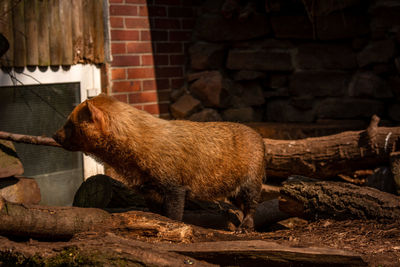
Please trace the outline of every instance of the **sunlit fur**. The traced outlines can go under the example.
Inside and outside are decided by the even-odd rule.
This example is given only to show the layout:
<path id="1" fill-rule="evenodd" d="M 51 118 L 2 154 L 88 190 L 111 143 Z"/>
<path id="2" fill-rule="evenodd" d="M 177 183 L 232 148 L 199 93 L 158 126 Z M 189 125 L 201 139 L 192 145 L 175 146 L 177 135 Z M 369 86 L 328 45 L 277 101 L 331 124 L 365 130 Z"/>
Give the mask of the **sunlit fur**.
<path id="1" fill-rule="evenodd" d="M 125 182 L 131 186 L 147 183 L 154 184 L 162 188 L 183 187 L 187 189 L 187 193 L 190 198 L 205 200 L 211 200 L 230 196 L 237 197 L 237 204 L 252 221 L 256 200 L 259 194 L 262 181 L 265 175 L 264 156 L 264 146 L 262 138 L 254 131 L 248 127 L 241 124 L 224 122 L 193 122 L 180 120 L 170 121 L 160 119 L 106 95 L 100 95 L 77 106 L 70 115 L 65 126 L 56 133 L 54 137 L 64 148 L 72 150 L 80 150 L 92 155 L 111 166 L 126 180 Z"/>

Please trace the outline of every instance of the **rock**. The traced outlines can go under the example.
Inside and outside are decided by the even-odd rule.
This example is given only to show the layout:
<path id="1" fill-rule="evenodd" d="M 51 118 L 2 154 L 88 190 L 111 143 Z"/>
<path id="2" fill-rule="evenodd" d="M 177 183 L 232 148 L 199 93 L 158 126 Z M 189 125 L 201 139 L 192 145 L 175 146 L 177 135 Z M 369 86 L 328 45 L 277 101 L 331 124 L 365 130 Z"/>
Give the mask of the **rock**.
<path id="1" fill-rule="evenodd" d="M 207 107 L 225 107 L 229 101 L 229 89 L 231 85 L 230 81 L 223 77 L 219 71 L 211 71 L 200 77 L 198 80 L 197 80 L 190 86 L 190 90 L 193 94 L 195 96 L 201 100 L 203 104 Z"/>
<path id="2" fill-rule="evenodd" d="M 398 74 L 400 74 L 400 57 L 398 57 L 394 59 L 395 63 L 395 64 Z"/>
<path id="3" fill-rule="evenodd" d="M 209 75 L 210 71 L 202 71 L 200 72 L 196 72 L 187 74 L 187 81 L 190 82 L 194 81 L 202 77 L 202 76 L 206 76 Z"/>
<path id="4" fill-rule="evenodd" d="M 171 105 L 170 106 L 170 110 L 172 114 L 175 118 L 184 118 L 189 116 L 198 110 L 201 106 L 201 105 L 200 101 L 194 98 L 190 95 L 189 94 L 185 94 L 179 98 L 176 102 Z"/>
<path id="5" fill-rule="evenodd" d="M 344 0 L 339 2 L 339 1 L 332 0 L 326 1 L 319 1 L 305 0 L 303 2 L 308 10 L 312 10 L 314 16 L 325 16 L 330 14 L 335 11 L 342 10 L 346 8 L 360 4 L 361 0 Z"/>
<path id="6" fill-rule="evenodd" d="M 255 50 L 235 49 L 229 51 L 226 67 L 229 69 L 238 70 L 250 70 L 273 71 L 293 71 L 292 54 L 287 50 L 270 49 L 272 50 Z"/>
<path id="7" fill-rule="evenodd" d="M 271 73 L 269 80 L 268 87 L 271 88 L 275 89 L 287 87 L 288 86 L 288 82 L 289 80 L 288 75 L 283 74 L 279 74 Z"/>
<path id="8" fill-rule="evenodd" d="M 295 58 L 296 60 L 296 68 L 303 69 L 353 69 L 357 67 L 356 54 L 347 46 L 343 45 L 323 44 L 310 43 L 298 46 L 298 52 Z"/>
<path id="9" fill-rule="evenodd" d="M 314 32 L 312 24 L 307 16 L 290 15 L 280 16 L 271 16 L 271 25 L 276 38 L 303 39 L 311 39 L 328 40 L 345 39 L 352 38 L 364 35 L 369 32 L 369 25 L 366 16 L 356 15 L 348 14 L 350 13 L 339 11 L 326 16 L 316 17 L 316 27 Z"/>
<path id="10" fill-rule="evenodd" d="M 391 106 L 390 107 L 388 111 L 388 114 L 391 119 L 397 122 L 400 122 L 400 104 L 399 104 L 396 103 Z"/>
<path id="11" fill-rule="evenodd" d="M 268 101 L 266 105 L 267 109 L 266 110 L 266 115 L 267 121 L 276 122 L 313 122 L 315 118 L 315 110 L 302 110 L 298 109 L 291 105 L 288 100 L 275 100 L 273 101 Z"/>
<path id="12" fill-rule="evenodd" d="M 385 63 L 389 61 L 393 56 L 394 58 L 395 50 L 395 45 L 393 41 L 391 40 L 380 40 L 378 41 L 374 41 L 367 45 L 357 56 L 358 65 L 361 67 L 364 67 L 371 64 L 376 63 Z"/>
<path id="13" fill-rule="evenodd" d="M 347 90 L 348 86 L 351 76 L 349 73 L 336 71 L 298 71 L 293 74 L 290 79 L 289 90 L 290 94 L 296 96 L 318 96 L 322 97 L 327 96 L 343 96 Z"/>
<path id="14" fill-rule="evenodd" d="M 384 111 L 384 104 L 380 102 L 375 100 L 363 99 L 339 98 L 328 98 L 323 100 L 318 104 L 317 109 L 317 114 L 318 118 L 341 119 L 345 119 L 362 118 L 369 119 L 372 115 L 376 114 L 380 117 Z"/>
<path id="15" fill-rule="evenodd" d="M 244 104 L 248 106 L 261 105 L 265 103 L 263 90 L 259 84 L 254 82 L 250 82 L 243 85 L 244 89 L 241 98 Z"/>
<path id="16" fill-rule="evenodd" d="M 292 16 L 286 15 L 288 16 L 271 16 L 270 18 L 272 29 L 276 38 L 291 39 L 313 39 L 313 28 L 311 23 L 308 17 L 306 16 L 290 15 Z"/>
<path id="17" fill-rule="evenodd" d="M 268 99 L 268 98 L 281 97 L 289 97 L 289 89 L 286 87 L 282 88 L 278 88 L 274 90 L 269 90 L 264 92 L 264 97 Z"/>
<path id="18" fill-rule="evenodd" d="M 172 89 L 171 93 L 170 94 L 170 101 L 172 102 L 176 102 L 185 92 L 185 87 L 179 87 L 181 88 Z"/>
<path id="19" fill-rule="evenodd" d="M 222 116 L 224 120 L 224 121 L 239 122 L 248 122 L 257 121 L 261 120 L 257 116 L 254 109 L 250 107 L 245 107 L 243 108 L 233 108 L 224 110 Z"/>
<path id="20" fill-rule="evenodd" d="M 7 177 L 9 178 L 0 179 L 0 196 L 4 198 L 7 201 L 15 203 L 28 204 L 38 204 L 41 200 L 41 196 L 39 187 L 37 183 L 33 178 L 15 177 Z"/>
<path id="21" fill-rule="evenodd" d="M 300 96 L 301 97 L 294 97 L 290 99 L 290 104 L 294 107 L 301 110 L 309 110 L 313 108 L 314 104 L 314 99 L 313 97 L 305 96 L 304 97 Z"/>
<path id="22" fill-rule="evenodd" d="M 369 11 L 371 17 L 371 21 L 370 25 L 373 36 L 380 35 L 386 36 L 386 32 L 393 30 L 393 28 L 400 25 L 399 15 L 400 11 L 400 2 L 391 0 L 382 0 L 378 1 L 374 1 L 369 10 Z"/>
<path id="23" fill-rule="evenodd" d="M 241 21 L 237 19 L 226 19 L 220 15 L 216 15 L 206 14 L 201 16 L 197 19 L 197 23 L 195 29 L 198 39 L 200 39 L 212 42 L 231 41 L 247 40 L 264 36 L 270 33 L 270 29 L 267 17 L 261 14 L 255 14 L 249 18 L 244 21 Z"/>
<path id="24" fill-rule="evenodd" d="M 225 51 L 225 45 L 221 44 L 213 44 L 202 42 L 198 42 L 193 45 L 189 48 L 189 52 L 191 65 L 191 68 L 196 70 L 213 69 L 218 69 L 224 65 Z"/>
<path id="25" fill-rule="evenodd" d="M 388 87 L 390 87 L 394 95 L 398 98 L 400 98 L 400 77 L 398 76 L 391 76 L 393 77 L 389 77 L 388 82 Z"/>
<path id="26" fill-rule="evenodd" d="M 372 72 L 365 71 L 363 72 L 358 72 L 354 74 L 352 79 L 349 85 L 349 96 L 354 97 L 368 97 L 385 98 L 389 98 L 393 97 L 390 86 L 386 86 L 383 80 Z"/>
<path id="27" fill-rule="evenodd" d="M 4 140 L 0 140 L 0 178 L 8 177 L 12 176 L 21 175 L 24 173 L 24 169 L 22 164 L 16 152 L 16 150 L 12 142 Z"/>
<path id="28" fill-rule="evenodd" d="M 316 23 L 317 27 L 316 31 L 317 39 L 322 40 L 327 40 L 348 39 L 356 37 L 365 35 L 369 33 L 369 25 L 367 16 L 362 14 L 358 15 L 348 12 L 342 11 L 338 11 L 326 16 L 317 17 Z"/>
<path id="29" fill-rule="evenodd" d="M 264 79 L 266 76 L 265 72 L 247 70 L 240 70 L 234 74 L 233 79 L 236 81 L 244 81 L 249 80 Z"/>
<path id="30" fill-rule="evenodd" d="M 201 122 L 214 121 L 222 121 L 222 117 L 220 115 L 216 110 L 207 108 L 190 116 L 188 120 Z"/>

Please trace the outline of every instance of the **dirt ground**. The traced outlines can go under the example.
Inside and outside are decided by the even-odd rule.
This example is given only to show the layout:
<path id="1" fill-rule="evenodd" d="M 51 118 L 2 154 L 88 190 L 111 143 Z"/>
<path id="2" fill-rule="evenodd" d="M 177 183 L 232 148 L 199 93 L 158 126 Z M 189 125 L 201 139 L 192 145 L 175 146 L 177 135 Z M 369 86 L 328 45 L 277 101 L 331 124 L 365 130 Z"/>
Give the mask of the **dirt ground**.
<path id="1" fill-rule="evenodd" d="M 258 240 L 271 241 L 293 247 L 313 247 L 332 248 L 350 251 L 361 255 L 363 260 L 370 266 L 400 266 L 400 222 L 390 223 L 380 223 L 375 221 L 355 220 L 342 221 L 326 220 L 319 220 L 311 222 L 296 218 L 291 218 L 271 226 L 262 232 L 242 233 L 196 228 L 202 230 L 196 230 L 189 242 L 222 241 L 247 240 Z M 10 261 L 4 263 L 4 252 L 6 247 L 11 252 L 21 253 L 26 258 L 38 253 L 49 256 L 66 248 L 76 247 L 93 251 L 100 249 L 116 250 L 120 253 L 136 242 L 141 241 L 149 245 L 153 254 L 157 256 L 165 253 L 157 250 L 157 244 L 172 243 L 167 240 L 150 232 L 126 232 L 122 230 L 111 233 L 82 233 L 77 235 L 69 241 L 55 242 L 31 240 L 11 240 L 0 236 L 0 257 L 0 266 L 9 266 Z M 71 265 L 84 265 L 85 261 L 77 259 Z M 32 262 L 22 259 L 19 255 L 19 264 L 24 265 Z M 180 259 L 181 255 L 176 255 L 173 260 Z M 130 253 L 136 248 L 130 247 Z M 58 265 L 56 261 L 49 265 Z M 71 251 L 68 255 L 74 255 Z M 181 260 L 187 262 L 186 258 Z"/>

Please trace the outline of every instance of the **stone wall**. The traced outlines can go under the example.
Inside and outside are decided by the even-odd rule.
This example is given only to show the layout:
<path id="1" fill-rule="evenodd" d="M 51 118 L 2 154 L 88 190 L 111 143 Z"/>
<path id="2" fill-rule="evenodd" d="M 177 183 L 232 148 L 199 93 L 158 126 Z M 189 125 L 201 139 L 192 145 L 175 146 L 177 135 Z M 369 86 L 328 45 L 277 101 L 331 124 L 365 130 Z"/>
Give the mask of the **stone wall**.
<path id="1" fill-rule="evenodd" d="M 372 114 L 377 114 L 388 123 L 398 123 L 400 119 L 400 58 L 399 54 L 400 38 L 400 1 L 380 0 L 373 1 L 357 0 L 328 1 L 274 0 L 264 1 L 210 0 L 204 2 L 193 33 L 193 42 L 187 51 L 190 59 L 185 86 L 172 91 L 170 111 L 174 118 L 184 118 L 201 121 L 212 120 L 240 121 L 313 122 L 332 120 L 369 120 Z"/>

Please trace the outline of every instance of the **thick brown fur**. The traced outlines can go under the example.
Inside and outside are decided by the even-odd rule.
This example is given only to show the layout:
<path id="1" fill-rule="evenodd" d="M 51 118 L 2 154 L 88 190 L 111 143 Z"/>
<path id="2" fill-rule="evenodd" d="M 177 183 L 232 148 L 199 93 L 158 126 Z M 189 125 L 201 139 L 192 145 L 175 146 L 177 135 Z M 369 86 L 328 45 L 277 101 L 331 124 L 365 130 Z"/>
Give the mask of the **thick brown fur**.
<path id="1" fill-rule="evenodd" d="M 103 94 L 79 104 L 73 111 L 64 126 L 54 135 L 54 139 L 68 150 L 79 150 L 92 155 L 114 168 L 120 175 L 126 179 L 126 183 L 131 186 L 143 185 L 143 187 L 159 193 L 163 196 L 164 214 L 174 219 L 182 219 L 185 197 L 203 200 L 213 200 L 227 197 L 231 197 L 236 205 L 244 212 L 243 228 L 253 228 L 253 217 L 257 200 L 265 174 L 264 144 L 260 135 L 248 127 L 237 123 L 219 122 L 195 122 L 178 120 L 174 121 L 162 120 Z"/>

